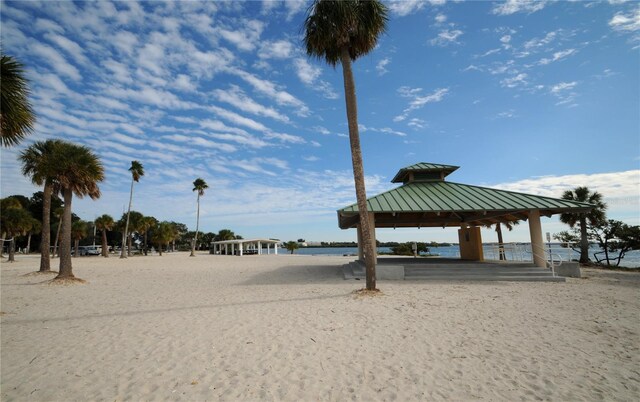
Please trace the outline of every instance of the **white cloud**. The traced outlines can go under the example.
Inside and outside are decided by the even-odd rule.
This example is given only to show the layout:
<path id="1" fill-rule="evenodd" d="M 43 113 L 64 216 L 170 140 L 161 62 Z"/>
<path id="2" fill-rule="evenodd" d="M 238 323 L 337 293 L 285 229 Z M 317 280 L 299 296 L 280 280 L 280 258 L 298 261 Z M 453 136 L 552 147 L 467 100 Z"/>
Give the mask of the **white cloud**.
<path id="1" fill-rule="evenodd" d="M 178 74 L 173 82 L 175 88 L 187 92 L 194 92 L 197 90 L 197 86 L 192 82 L 190 77 L 188 75 L 182 74 Z"/>
<path id="2" fill-rule="evenodd" d="M 220 101 L 230 104 L 242 111 L 257 115 L 269 117 L 282 122 L 289 123 L 290 119 L 273 108 L 262 105 L 257 102 L 246 95 L 238 86 L 233 85 L 227 90 L 218 89 L 213 91 L 214 96 Z"/>
<path id="3" fill-rule="evenodd" d="M 240 29 L 230 29 L 218 28 L 217 33 L 222 37 L 237 47 L 240 51 L 251 51 L 255 49 L 256 45 L 260 41 L 260 37 L 264 29 L 264 23 L 257 20 L 245 20 L 238 24 L 244 28 Z"/>
<path id="4" fill-rule="evenodd" d="M 439 33 L 437 37 L 430 40 L 429 43 L 435 46 L 446 46 L 450 44 L 458 44 L 457 38 L 464 34 L 462 31 L 458 29 L 448 30 L 450 29 L 445 29 Z"/>
<path id="5" fill-rule="evenodd" d="M 312 156 L 305 156 L 301 158 L 304 160 L 310 162 L 314 162 L 319 160 L 321 159 L 316 156 L 310 155 Z"/>
<path id="6" fill-rule="evenodd" d="M 388 71 L 386 67 L 391 61 L 391 59 L 389 58 L 385 58 L 381 60 L 380 60 L 376 66 L 376 70 L 377 70 L 379 75 L 383 75 L 387 73 Z"/>
<path id="7" fill-rule="evenodd" d="M 82 77 L 78 69 L 64 58 L 58 51 L 48 46 L 38 43 L 31 44 L 30 50 L 51 66 L 58 73 L 75 81 L 80 81 Z"/>
<path id="8" fill-rule="evenodd" d="M 577 84 L 578 83 L 574 81 L 572 82 L 562 82 L 553 86 L 550 91 L 555 94 L 566 90 L 570 90 L 574 88 Z"/>
<path id="9" fill-rule="evenodd" d="M 426 127 L 426 123 L 424 120 L 417 118 L 411 118 L 407 124 L 408 126 L 413 128 L 416 129 L 422 129 Z"/>
<path id="10" fill-rule="evenodd" d="M 294 60 L 294 65 L 298 77 L 304 84 L 313 89 L 322 93 L 325 98 L 330 99 L 335 99 L 339 96 L 328 82 L 318 79 L 320 76 L 322 71 L 319 67 L 311 65 L 305 58 L 298 58 Z"/>
<path id="11" fill-rule="evenodd" d="M 621 31 L 626 31 L 631 32 L 640 30 L 640 6 L 637 9 L 626 15 L 620 12 L 615 14 L 613 18 L 609 22 L 609 26 L 616 30 Z"/>
<path id="12" fill-rule="evenodd" d="M 525 73 L 521 73 L 514 76 L 501 80 L 500 82 L 503 87 L 514 88 L 520 86 L 526 85 L 527 84 L 526 77 L 527 79 L 527 74 Z"/>
<path id="13" fill-rule="evenodd" d="M 559 51 L 554 53 L 551 59 L 547 58 L 540 59 L 538 63 L 541 65 L 546 65 L 577 53 L 577 49 L 565 49 L 567 50 Z"/>
<path id="14" fill-rule="evenodd" d="M 397 122 L 405 120 L 410 112 L 420 108 L 429 103 L 440 102 L 449 92 L 449 88 L 439 88 L 430 94 L 423 96 L 419 95 L 423 88 L 411 88 L 404 86 L 398 89 L 399 94 L 403 97 L 412 98 L 407 108 L 403 110 L 403 113 L 395 117 L 393 121 Z"/>
<path id="15" fill-rule="evenodd" d="M 436 23 L 441 24 L 447 21 L 447 17 L 445 14 L 439 13 L 434 18 L 436 22 Z"/>
<path id="16" fill-rule="evenodd" d="M 292 43 L 286 40 L 279 40 L 275 41 L 267 41 L 263 42 L 257 55 L 262 59 L 282 59 L 290 57 L 294 49 Z"/>
<path id="17" fill-rule="evenodd" d="M 395 1 L 389 1 L 388 6 L 391 12 L 401 17 L 417 12 L 424 8 L 428 4 L 434 6 L 438 6 L 446 4 L 446 0 L 403 0 Z"/>
<path id="18" fill-rule="evenodd" d="M 287 20 L 289 21 L 297 14 L 305 10 L 306 4 L 306 0 L 286 0 L 284 3 L 287 10 Z"/>
<path id="19" fill-rule="evenodd" d="M 56 45 L 62 49 L 75 59 L 76 62 L 82 65 L 88 65 L 89 61 L 85 55 L 83 49 L 75 42 L 63 36 L 56 34 L 51 33 L 47 33 L 43 36 L 52 43 Z"/>
<path id="20" fill-rule="evenodd" d="M 501 2 L 495 5 L 492 11 L 493 14 L 502 15 L 509 15 L 520 12 L 532 13 L 540 10 L 544 8 L 546 4 L 546 0 L 508 0 L 505 2 Z"/>
<path id="21" fill-rule="evenodd" d="M 165 135 L 161 138 L 177 142 L 182 143 L 214 149 L 225 152 L 234 152 L 238 149 L 234 146 L 229 144 L 221 143 L 194 136 L 187 136 L 179 134 Z"/>
<path id="22" fill-rule="evenodd" d="M 273 82 L 262 79 L 254 75 L 238 69 L 229 69 L 228 73 L 236 75 L 252 86 L 256 90 L 261 93 L 268 96 L 279 104 L 295 107 L 300 115 L 304 116 L 308 115 L 309 111 L 308 107 L 301 101 L 286 91 L 280 90 L 277 87 Z"/>

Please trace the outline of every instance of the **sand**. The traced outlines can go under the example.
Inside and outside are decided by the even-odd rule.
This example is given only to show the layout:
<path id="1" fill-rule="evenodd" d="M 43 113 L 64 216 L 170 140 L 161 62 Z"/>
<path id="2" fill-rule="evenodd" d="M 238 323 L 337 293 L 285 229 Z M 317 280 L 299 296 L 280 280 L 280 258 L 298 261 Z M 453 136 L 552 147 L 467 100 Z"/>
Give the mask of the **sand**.
<path id="1" fill-rule="evenodd" d="M 37 256 L 18 256 L 18 263 L 1 265 L 1 400 L 6 401 L 83 401 L 90 400 L 127 401 L 156 400 L 204 401 L 231 400 L 339 401 L 412 400 L 637 400 L 640 395 L 640 275 L 586 271 L 587 279 L 570 279 L 567 283 L 379 282 L 382 295 L 364 297 L 353 294 L 365 283 L 341 280 L 340 267 L 349 257 L 273 256 L 213 256 L 202 253 L 193 259 L 183 252 L 158 256 L 119 258 L 85 257 L 74 259 L 74 273 L 88 282 L 80 285 L 54 286 L 43 284 L 47 277 L 23 275 L 38 268 Z"/>

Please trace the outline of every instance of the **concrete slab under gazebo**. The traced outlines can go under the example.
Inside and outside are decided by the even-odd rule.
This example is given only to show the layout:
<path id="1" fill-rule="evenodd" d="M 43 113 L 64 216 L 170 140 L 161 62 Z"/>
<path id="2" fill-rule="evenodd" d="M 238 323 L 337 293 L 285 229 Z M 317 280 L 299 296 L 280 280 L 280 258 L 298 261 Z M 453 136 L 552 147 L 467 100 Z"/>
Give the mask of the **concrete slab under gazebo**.
<path id="1" fill-rule="evenodd" d="M 534 265 L 538 267 L 547 267 L 547 260 L 544 247 L 540 217 L 567 212 L 585 213 L 594 208 L 591 204 L 458 183 L 446 181 L 446 177 L 460 167 L 430 163 L 418 163 L 399 170 L 391 182 L 403 184 L 396 188 L 368 199 L 367 203 L 372 234 L 372 242 L 376 251 L 375 228 L 424 227 L 457 227 L 461 259 L 471 261 L 484 261 L 480 227 L 490 224 L 520 221 L 528 221 L 531 243 L 531 252 Z M 337 211 L 339 228 L 343 229 L 356 228 L 358 232 L 359 260 L 364 261 L 364 251 L 357 204 L 353 204 Z"/>
<path id="2" fill-rule="evenodd" d="M 281 240 L 267 239 L 233 239 L 235 240 L 218 241 L 212 242 L 210 248 L 210 254 L 227 255 L 236 255 L 240 256 L 247 255 L 254 255 L 271 254 L 271 250 L 273 245 L 273 254 L 278 255 L 278 245 Z"/>

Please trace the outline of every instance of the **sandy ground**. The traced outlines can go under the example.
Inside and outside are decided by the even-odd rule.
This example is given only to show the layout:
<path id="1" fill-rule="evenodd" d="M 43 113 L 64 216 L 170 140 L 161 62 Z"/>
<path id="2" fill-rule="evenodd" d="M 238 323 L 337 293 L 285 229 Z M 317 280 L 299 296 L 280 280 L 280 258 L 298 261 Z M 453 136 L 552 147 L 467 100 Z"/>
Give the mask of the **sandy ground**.
<path id="1" fill-rule="evenodd" d="M 171 400 L 197 401 L 236 400 L 339 401 L 407 400 L 638 400 L 640 393 L 640 275 L 586 270 L 587 279 L 573 279 L 566 283 L 378 282 L 384 294 L 373 297 L 356 296 L 353 291 L 365 285 L 361 282 L 341 280 L 340 267 L 349 257 L 271 256 L 230 257 L 176 253 L 159 256 L 119 258 L 83 257 L 74 260 L 74 273 L 89 282 L 83 285 L 51 286 L 43 283 L 47 277 L 22 276 L 38 268 L 38 257 L 18 256 L 19 262 L 1 265 L 1 397 L 2 401 Z"/>

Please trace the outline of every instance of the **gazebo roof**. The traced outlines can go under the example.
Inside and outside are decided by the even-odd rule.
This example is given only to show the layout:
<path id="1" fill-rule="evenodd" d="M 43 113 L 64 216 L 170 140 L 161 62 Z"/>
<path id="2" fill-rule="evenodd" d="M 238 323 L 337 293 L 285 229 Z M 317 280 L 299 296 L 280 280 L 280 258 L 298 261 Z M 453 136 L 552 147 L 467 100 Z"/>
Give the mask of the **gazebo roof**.
<path id="1" fill-rule="evenodd" d="M 477 186 L 444 181 L 444 176 L 458 168 L 454 166 L 429 164 L 420 163 L 400 170 L 393 181 L 395 182 L 402 172 L 443 172 L 440 179 L 434 176 L 429 179 L 419 180 L 418 175 L 410 179 L 403 177 L 404 185 L 367 199 L 368 211 L 376 214 L 376 227 L 434 227 L 466 223 L 470 225 L 482 225 L 509 221 L 526 220 L 530 210 L 539 210 L 541 215 L 549 216 L 564 212 L 586 212 L 592 208 L 591 204 Z M 345 229 L 355 226 L 358 222 L 358 206 L 354 204 L 337 211 L 340 228 Z"/>

